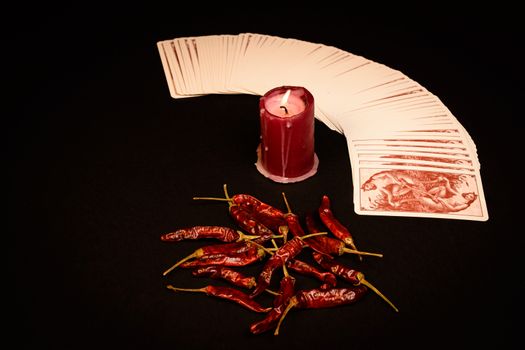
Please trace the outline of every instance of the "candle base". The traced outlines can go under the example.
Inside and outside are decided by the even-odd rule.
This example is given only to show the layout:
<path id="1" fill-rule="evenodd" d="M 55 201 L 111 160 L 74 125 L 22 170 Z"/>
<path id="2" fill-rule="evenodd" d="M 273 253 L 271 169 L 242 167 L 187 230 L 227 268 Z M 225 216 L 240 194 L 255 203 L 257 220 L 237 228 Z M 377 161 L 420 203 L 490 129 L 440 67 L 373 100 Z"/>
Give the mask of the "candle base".
<path id="1" fill-rule="evenodd" d="M 318 168 L 319 160 L 316 154 L 314 152 L 314 163 L 312 169 L 306 173 L 300 176 L 296 177 L 285 177 L 272 174 L 265 169 L 261 162 L 261 158 L 260 145 L 257 149 L 257 154 L 258 158 L 255 164 L 257 169 L 261 174 L 270 179 L 276 182 L 283 183 L 293 183 L 302 181 L 316 174 Z"/>

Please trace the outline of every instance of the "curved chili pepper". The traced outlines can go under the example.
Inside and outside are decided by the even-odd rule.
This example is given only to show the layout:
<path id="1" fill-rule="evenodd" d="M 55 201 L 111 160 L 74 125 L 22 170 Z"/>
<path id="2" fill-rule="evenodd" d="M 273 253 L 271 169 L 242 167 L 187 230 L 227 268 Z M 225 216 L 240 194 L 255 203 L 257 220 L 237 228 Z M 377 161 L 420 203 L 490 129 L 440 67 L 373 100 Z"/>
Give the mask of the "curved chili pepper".
<path id="1" fill-rule="evenodd" d="M 259 246 L 249 241 L 241 241 L 239 242 L 228 243 L 222 244 L 210 245 L 202 247 L 196 250 L 192 253 L 179 261 L 168 269 L 163 273 L 164 277 L 166 275 L 174 269 L 188 260 L 195 258 L 200 258 L 204 256 L 215 254 L 230 255 L 235 254 L 242 253 L 249 250 L 257 250 Z"/>
<path id="2" fill-rule="evenodd" d="M 183 262 L 183 263 L 179 265 L 183 268 L 191 268 L 216 265 L 235 267 L 246 266 L 256 262 L 262 260 L 266 253 L 264 249 L 256 247 L 258 248 L 248 250 L 240 253 L 218 254 L 212 254 L 203 256 L 195 260 Z"/>
<path id="3" fill-rule="evenodd" d="M 355 270 L 343 265 L 338 263 L 331 257 L 327 255 L 320 254 L 316 252 L 311 252 L 314 259 L 321 267 L 339 277 L 344 280 L 353 284 L 359 284 L 359 280 L 358 277 L 359 271 Z"/>
<path id="4" fill-rule="evenodd" d="M 228 268 L 224 266 L 213 265 L 215 266 L 200 267 L 192 271 L 192 275 L 198 277 L 209 277 L 215 279 L 221 279 L 226 281 L 234 285 L 245 288 L 250 289 L 256 285 L 256 281 L 254 277 L 250 277 L 246 276 L 239 272 Z"/>
<path id="5" fill-rule="evenodd" d="M 263 202 L 256 198 L 250 195 L 246 194 L 237 194 L 231 197 L 232 202 L 240 206 L 244 207 L 250 211 L 254 218 L 261 223 L 272 230 L 278 230 L 280 226 L 286 225 L 284 217 L 284 213 L 280 210 L 268 204 Z"/>
<path id="6" fill-rule="evenodd" d="M 237 205 L 232 205 L 229 210 L 230 214 L 236 223 L 244 230 L 248 232 L 252 235 L 260 236 L 259 242 L 269 240 L 273 235 L 274 237 L 274 232 L 253 218 L 253 217 L 249 211 L 242 207 Z"/>
<path id="7" fill-rule="evenodd" d="M 209 296 L 212 296 L 235 302 L 240 305 L 248 309 L 256 312 L 265 313 L 271 310 L 271 308 L 265 308 L 255 301 L 249 298 L 249 296 L 241 291 L 233 288 L 220 286 L 213 286 L 209 285 L 205 287 L 197 289 L 178 288 L 168 285 L 167 288 L 176 291 L 199 292 L 205 293 Z"/>
<path id="8" fill-rule="evenodd" d="M 297 259 L 294 259 L 287 261 L 286 266 L 291 269 L 306 276 L 310 276 L 322 282 L 327 285 L 323 289 L 334 287 L 336 286 L 337 282 L 336 276 L 332 272 L 321 271 L 315 267 L 307 263 Z"/>
<path id="9" fill-rule="evenodd" d="M 305 236 L 305 233 L 300 223 L 300 221 L 299 216 L 291 212 L 286 214 L 285 218 L 290 232 L 291 232 L 293 236 L 297 237 L 301 237 Z"/>
<path id="10" fill-rule="evenodd" d="M 348 229 L 335 217 L 331 209 L 330 200 L 328 196 L 324 195 L 322 198 L 321 204 L 318 210 L 320 218 L 327 227 L 335 236 L 353 249 L 357 250 L 352 236 Z M 362 259 L 362 257 L 359 258 Z"/>
<path id="11" fill-rule="evenodd" d="M 211 239 L 216 239 L 225 242 L 233 242 L 243 240 L 256 238 L 256 236 L 245 235 L 241 232 L 228 227 L 218 226 L 194 226 L 192 227 L 179 229 L 173 232 L 168 233 L 161 236 L 161 241 L 170 242 L 175 242 L 185 240 L 193 240 L 210 238 Z"/>
<path id="12" fill-rule="evenodd" d="M 261 213 L 265 213 L 267 217 L 271 217 L 284 219 L 284 212 L 266 203 L 265 203 L 253 196 L 248 194 L 237 194 L 229 197 L 232 202 L 236 204 L 245 206 L 255 212 Z"/>
<path id="13" fill-rule="evenodd" d="M 278 335 L 281 324 L 288 312 L 293 308 L 311 309 L 328 308 L 355 303 L 355 302 L 363 297 L 367 290 L 366 286 L 361 285 L 345 288 L 334 288 L 326 290 L 314 289 L 300 291 L 294 296 L 290 300 L 287 307 L 282 314 L 275 331 L 273 335 Z"/>
<path id="14" fill-rule="evenodd" d="M 345 246 L 344 242 L 338 240 L 330 237 L 322 236 L 324 237 L 314 237 L 310 240 L 305 242 L 312 247 L 312 249 L 321 253 L 324 254 L 339 256 L 343 255 L 346 251 L 350 250 Z"/>
<path id="15" fill-rule="evenodd" d="M 283 266 L 288 260 L 293 258 L 299 254 L 306 245 L 300 237 L 295 237 L 288 241 L 279 248 L 270 258 L 266 263 L 263 268 L 257 279 L 257 284 L 255 290 L 251 293 L 250 297 L 254 298 L 263 292 L 270 284 L 273 273 L 276 269 Z"/>
<path id="16" fill-rule="evenodd" d="M 344 242 L 337 239 L 325 236 L 316 236 L 307 240 L 306 243 L 314 250 L 322 254 L 341 256 L 345 253 L 373 256 L 382 257 L 382 254 L 376 253 L 363 252 L 347 248 Z M 309 234 L 321 232 L 321 231 L 317 226 L 314 219 L 312 214 L 308 213 L 306 216 L 306 224 Z"/>
<path id="17" fill-rule="evenodd" d="M 261 201 L 252 195 L 244 194 L 236 194 L 230 197 L 227 191 L 227 184 L 223 185 L 225 196 L 225 198 L 207 197 L 194 197 L 194 199 L 201 200 L 210 200 L 227 201 L 229 204 L 230 210 L 232 206 L 239 206 L 245 209 L 257 221 L 271 230 L 277 231 L 280 226 L 285 225 L 284 214 L 282 211 L 268 204 Z"/>
<path id="18" fill-rule="evenodd" d="M 295 296 L 296 304 L 294 307 L 301 308 L 315 309 L 318 308 L 328 308 L 353 303 L 362 297 L 367 292 L 367 287 L 363 285 L 355 286 L 344 288 L 335 288 L 328 290 L 311 289 L 298 292 Z"/>
<path id="19" fill-rule="evenodd" d="M 335 259 L 329 256 L 320 254 L 313 252 L 312 254 L 315 260 L 320 266 L 338 276 L 344 280 L 351 283 L 355 285 L 365 285 L 371 289 L 385 301 L 398 313 L 398 310 L 391 301 L 387 298 L 376 288 L 366 280 L 363 273 L 348 267 L 335 261 Z"/>
<path id="20" fill-rule="evenodd" d="M 344 253 L 348 253 L 360 255 L 374 256 L 379 257 L 383 257 L 383 255 L 379 253 L 374 253 L 355 250 L 347 248 L 343 242 L 339 240 L 330 237 L 322 236 L 315 236 L 305 242 L 314 250 L 322 254 L 334 255 L 339 256 L 343 255 Z"/>
<path id="21" fill-rule="evenodd" d="M 255 334 L 259 334 L 274 328 L 277 324 L 291 297 L 293 297 L 295 293 L 295 279 L 291 276 L 286 276 L 281 279 L 278 295 L 274 298 L 273 309 L 269 312 L 265 318 L 255 323 L 251 324 L 250 329 L 251 333 Z"/>

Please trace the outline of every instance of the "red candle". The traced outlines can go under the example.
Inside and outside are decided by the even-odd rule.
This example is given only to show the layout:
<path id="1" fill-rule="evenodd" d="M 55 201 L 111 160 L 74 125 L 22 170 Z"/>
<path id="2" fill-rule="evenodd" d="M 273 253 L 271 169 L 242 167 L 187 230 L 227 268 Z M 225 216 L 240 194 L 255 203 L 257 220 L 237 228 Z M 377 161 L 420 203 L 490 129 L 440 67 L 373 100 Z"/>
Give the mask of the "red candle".
<path id="1" fill-rule="evenodd" d="M 318 159 L 314 151 L 314 99 L 311 93 L 303 87 L 287 86 L 281 86 L 268 91 L 260 100 L 260 120 L 261 142 L 257 150 L 258 158 L 256 165 L 257 169 L 265 176 L 276 182 L 285 183 L 298 182 L 310 177 L 316 173 L 318 165 Z"/>

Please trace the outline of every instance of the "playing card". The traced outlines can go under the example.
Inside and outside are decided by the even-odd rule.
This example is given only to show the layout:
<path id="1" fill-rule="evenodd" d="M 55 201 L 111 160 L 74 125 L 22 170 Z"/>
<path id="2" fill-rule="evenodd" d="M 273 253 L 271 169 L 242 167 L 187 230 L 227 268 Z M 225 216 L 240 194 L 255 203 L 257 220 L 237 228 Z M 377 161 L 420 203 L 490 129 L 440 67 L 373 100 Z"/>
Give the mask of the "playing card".
<path id="1" fill-rule="evenodd" d="M 185 42 L 186 38 L 182 38 L 173 40 L 172 45 L 174 56 L 181 70 L 182 79 L 184 88 L 182 91 L 183 94 L 193 94 L 194 88 L 194 83 L 193 70 L 192 63 L 188 56 L 187 49 Z"/>
<path id="2" fill-rule="evenodd" d="M 186 93 L 186 83 L 183 78 L 182 70 L 185 69 L 180 65 L 180 61 L 177 56 L 175 51 L 174 44 L 173 40 L 166 40 L 168 41 L 159 42 L 158 46 L 165 73 L 170 89 L 170 93 L 173 98 L 177 98 L 192 97 Z"/>
<path id="3" fill-rule="evenodd" d="M 178 98 L 178 96 L 174 83 L 174 79 L 173 74 L 172 72 L 174 68 L 170 66 L 170 62 L 169 62 L 167 54 L 164 47 L 164 43 L 163 42 L 159 42 L 158 41 L 157 46 L 161 60 L 161 61 L 168 86 L 170 94 L 173 98 Z"/>
<path id="4" fill-rule="evenodd" d="M 438 157 L 446 158 L 449 157 L 457 157 L 457 154 L 461 154 L 461 157 L 467 157 L 475 168 L 480 169 L 480 164 L 476 152 L 470 146 L 468 142 L 463 138 L 454 138 L 444 139 L 443 137 L 434 139 L 404 139 L 398 138 L 394 139 L 364 140 L 350 140 L 348 144 L 349 152 L 355 152 L 358 154 L 378 154 L 380 149 L 385 154 L 399 154 L 400 148 L 412 150 L 404 155 L 409 156 L 411 155 L 415 157 L 434 154 Z"/>
<path id="5" fill-rule="evenodd" d="M 454 160 L 432 157 L 403 156 L 398 158 L 392 158 L 388 159 L 368 157 L 358 157 L 358 165 L 359 167 L 375 165 L 386 166 L 418 167 L 419 168 L 433 168 L 457 170 L 470 171 L 476 171 L 471 160 Z"/>
<path id="6" fill-rule="evenodd" d="M 367 215 L 398 215 L 420 217 L 433 217 L 485 221 L 489 219 L 479 172 L 467 173 L 461 171 L 443 170 L 402 169 L 390 168 L 363 167 L 359 169 L 358 184 L 359 191 L 355 195 L 355 213 Z"/>
<path id="7" fill-rule="evenodd" d="M 358 155 L 375 154 L 398 154 L 419 155 L 423 156 L 428 155 L 442 157 L 440 156 L 448 157 L 446 156 L 455 157 L 464 157 L 468 158 L 470 155 L 466 148 L 460 149 L 450 149 L 434 148 L 426 146 L 410 146 L 381 144 L 377 144 L 366 147 L 361 148 L 359 147 L 355 147 L 355 151 L 356 151 Z"/>
<path id="8" fill-rule="evenodd" d="M 463 161 L 472 165 L 472 161 L 468 154 L 456 154 L 452 155 L 448 154 L 431 152 L 405 151 L 400 150 L 386 151 L 372 151 L 369 150 L 365 151 L 357 151 L 357 154 L 360 160 L 393 160 L 409 159 L 421 161 L 427 161 L 451 163 L 464 164 Z"/>

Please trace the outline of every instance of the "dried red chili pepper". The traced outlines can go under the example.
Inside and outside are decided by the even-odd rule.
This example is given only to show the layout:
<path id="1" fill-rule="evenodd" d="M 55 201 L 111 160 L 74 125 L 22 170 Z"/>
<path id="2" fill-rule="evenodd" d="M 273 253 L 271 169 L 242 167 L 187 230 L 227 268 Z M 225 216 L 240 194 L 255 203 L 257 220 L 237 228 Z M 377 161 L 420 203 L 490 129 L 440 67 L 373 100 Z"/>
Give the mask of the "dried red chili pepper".
<path id="1" fill-rule="evenodd" d="M 282 196 L 288 211 L 285 215 L 286 224 L 288 225 L 289 229 L 295 237 L 301 237 L 305 236 L 305 233 L 300 223 L 299 216 L 293 213 L 287 200 L 285 193 L 283 191 Z"/>
<path id="2" fill-rule="evenodd" d="M 359 271 L 350 268 L 346 266 L 336 262 L 331 256 L 320 254 L 316 252 L 311 252 L 314 259 L 320 266 L 326 270 L 331 272 L 342 279 L 353 284 L 357 284 L 359 282 L 357 276 Z"/>
<path id="3" fill-rule="evenodd" d="M 354 285 L 365 285 L 371 289 L 385 301 L 398 313 L 398 310 L 391 301 L 387 298 L 376 288 L 366 280 L 363 273 L 348 267 L 335 261 L 335 259 L 329 256 L 313 252 L 312 254 L 315 260 L 320 266 L 338 276 L 344 280 L 353 284 Z"/>
<path id="4" fill-rule="evenodd" d="M 321 236 L 322 237 L 317 237 L 315 247 L 318 249 L 311 248 L 318 251 L 322 251 L 323 255 L 327 253 L 331 255 L 341 256 L 345 253 L 355 254 L 360 256 L 364 255 L 368 256 L 383 257 L 383 254 L 378 253 L 374 253 L 356 250 L 347 248 L 343 242 L 333 238 L 329 237 Z M 306 243 L 309 244 L 309 242 Z"/>
<path id="5" fill-rule="evenodd" d="M 317 236 L 309 239 L 305 242 L 312 247 L 311 248 L 320 253 L 324 254 L 340 256 L 346 253 L 371 256 L 381 257 L 384 255 L 377 253 L 363 252 L 347 248 L 344 242 L 340 241 L 340 240 L 325 236 Z M 308 231 L 311 235 L 313 233 L 322 232 L 317 226 L 314 219 L 312 214 L 308 213 L 306 216 L 306 224 Z"/>
<path id="6" fill-rule="evenodd" d="M 256 220 L 254 218 L 251 211 L 244 207 L 234 203 L 229 200 L 230 198 L 228 194 L 226 185 L 224 185 L 224 191 L 227 201 L 228 199 L 229 211 L 230 215 L 239 226 L 246 231 L 253 235 L 262 236 L 258 241 L 260 243 L 264 242 L 270 239 L 271 236 L 274 236 L 274 232 L 264 225 Z M 194 197 L 194 199 L 211 199 L 208 197 Z"/>
<path id="7" fill-rule="evenodd" d="M 303 261 L 297 259 L 294 259 L 287 261 L 286 266 L 292 270 L 304 275 L 312 277 L 328 285 L 322 288 L 335 287 L 337 283 L 336 276 L 330 272 L 325 271 L 321 271 L 315 267 Z"/>
<path id="8" fill-rule="evenodd" d="M 214 254 L 207 255 L 200 257 L 196 260 L 183 262 L 179 267 L 186 268 L 191 268 L 216 265 L 235 267 L 246 266 L 261 260 L 263 259 L 266 253 L 264 249 L 258 247 L 255 249 L 250 249 L 250 250 L 238 253 Z"/>
<path id="9" fill-rule="evenodd" d="M 227 201 L 230 207 L 235 206 L 239 206 L 248 211 L 249 213 L 254 219 L 273 231 L 277 231 L 279 227 L 286 224 L 284 218 L 284 213 L 280 210 L 268 204 L 261 201 L 255 197 L 247 194 L 236 194 L 231 197 L 228 195 L 226 183 L 223 185 L 225 196 L 227 198 L 207 197 L 194 197 L 194 199 L 205 200 Z"/>
<path id="10" fill-rule="evenodd" d="M 237 242 L 204 246 L 196 250 L 192 253 L 179 261 L 163 273 L 163 275 L 166 275 L 174 269 L 185 262 L 191 259 L 196 258 L 200 258 L 204 256 L 208 256 L 216 254 L 223 255 L 225 256 L 239 254 L 251 250 L 255 252 L 259 249 L 259 245 L 254 243 L 250 241 L 240 241 L 242 242 Z"/>
<path id="11" fill-rule="evenodd" d="M 251 235 L 255 235 L 261 237 L 257 241 L 261 243 L 267 241 L 275 236 L 274 232 L 253 218 L 250 212 L 244 208 L 240 206 L 235 205 L 230 207 L 229 211 L 231 216 L 232 216 L 237 224 L 244 230 L 250 233 Z"/>
<path id="12" fill-rule="evenodd" d="M 245 206 L 251 209 L 252 211 L 265 214 L 264 216 L 268 217 L 279 218 L 284 219 L 284 214 L 281 210 L 261 201 L 255 197 L 251 195 L 247 194 L 237 194 L 230 197 L 229 198 L 232 202 L 236 204 Z"/>
<path id="13" fill-rule="evenodd" d="M 274 328 L 277 324 L 291 297 L 293 297 L 295 293 L 295 279 L 291 276 L 286 276 L 281 279 L 280 286 L 278 294 L 274 299 L 273 305 L 273 309 L 269 312 L 265 318 L 255 323 L 251 324 L 250 329 L 251 333 L 255 334 L 259 334 Z"/>
<path id="14" fill-rule="evenodd" d="M 250 195 L 246 194 L 238 194 L 231 197 L 232 202 L 240 206 L 244 207 L 250 211 L 255 219 L 260 222 L 267 227 L 273 230 L 278 230 L 280 226 L 286 225 L 284 217 L 284 213 L 280 210 L 268 204 L 263 202 L 256 198 Z"/>
<path id="15" fill-rule="evenodd" d="M 209 285 L 205 287 L 197 289 L 179 288 L 168 285 L 167 288 L 175 291 L 198 292 L 206 293 L 208 296 L 212 296 L 235 302 L 240 305 L 248 309 L 256 312 L 265 313 L 271 310 L 271 308 L 265 308 L 255 301 L 249 298 L 247 294 L 243 292 L 233 288 L 220 286 L 213 286 Z"/>
<path id="16" fill-rule="evenodd" d="M 357 249 L 352 236 L 348 229 L 335 217 L 331 209 L 330 199 L 325 194 L 322 198 L 321 204 L 318 210 L 320 217 L 322 221 L 327 227 L 335 236 L 356 251 Z M 361 255 L 359 258 L 362 259 Z"/>
<path id="17" fill-rule="evenodd" d="M 214 265 L 214 266 L 201 267 L 196 269 L 192 271 L 192 275 L 198 277 L 209 277 L 215 279 L 221 279 L 239 287 L 250 289 L 256 285 L 256 281 L 254 277 L 246 276 L 239 272 L 223 266 Z"/>
<path id="18" fill-rule="evenodd" d="M 354 303 L 362 297 L 367 292 L 367 287 L 362 285 L 345 288 L 334 288 L 326 290 L 314 289 L 299 291 L 296 295 L 291 298 L 278 323 L 274 335 L 278 335 L 281 324 L 288 312 L 293 308 L 311 309 L 328 308 Z"/>
<path id="19" fill-rule="evenodd" d="M 161 236 L 161 240 L 167 242 L 176 242 L 184 240 L 211 239 L 216 239 L 225 242 L 232 242 L 253 239 L 257 238 L 260 236 L 246 235 L 241 232 L 228 227 L 220 226 L 192 226 L 194 227 L 182 228 L 172 232 L 168 233 Z"/>

